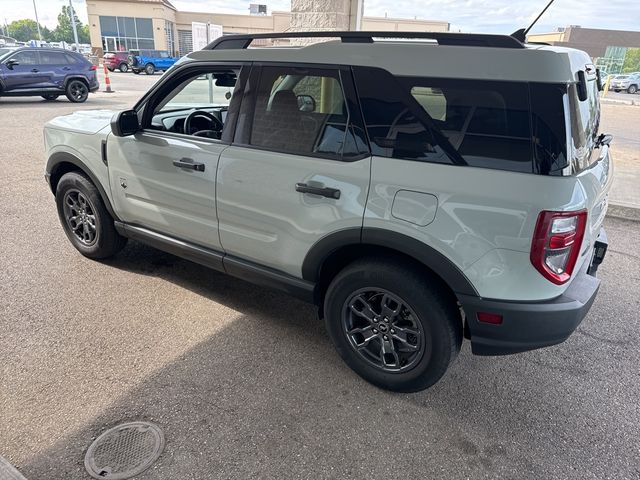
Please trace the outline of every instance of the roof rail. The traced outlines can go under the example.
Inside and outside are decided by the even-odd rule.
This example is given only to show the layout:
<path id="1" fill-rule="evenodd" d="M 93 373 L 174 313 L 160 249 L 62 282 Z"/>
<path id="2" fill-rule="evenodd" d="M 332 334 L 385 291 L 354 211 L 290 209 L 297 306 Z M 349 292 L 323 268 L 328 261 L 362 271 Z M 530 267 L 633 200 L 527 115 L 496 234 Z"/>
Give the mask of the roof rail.
<path id="1" fill-rule="evenodd" d="M 303 32 L 293 32 L 226 35 L 215 40 L 205 47 L 204 50 L 243 49 L 248 48 L 252 41 L 258 39 L 310 38 L 340 38 L 343 43 L 373 43 L 373 38 L 404 39 L 425 39 L 434 40 L 440 45 L 470 46 L 504 48 L 525 48 L 523 43 L 509 35 L 459 33 L 449 32 L 408 32 L 386 31 L 307 31 Z"/>

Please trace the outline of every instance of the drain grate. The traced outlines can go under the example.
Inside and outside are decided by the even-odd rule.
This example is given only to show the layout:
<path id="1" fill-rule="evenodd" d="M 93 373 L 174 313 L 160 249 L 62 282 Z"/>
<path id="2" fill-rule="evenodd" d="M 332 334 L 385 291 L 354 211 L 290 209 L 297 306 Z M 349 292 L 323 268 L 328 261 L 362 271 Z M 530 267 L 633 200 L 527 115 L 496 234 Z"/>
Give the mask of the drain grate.
<path id="1" fill-rule="evenodd" d="M 85 458 L 85 468 L 92 477 L 98 479 L 121 480 L 130 478 L 144 471 L 159 457 L 163 450 L 165 441 L 162 431 L 158 426 L 147 422 L 129 422 L 110 429 L 101 434 L 88 448 Z"/>

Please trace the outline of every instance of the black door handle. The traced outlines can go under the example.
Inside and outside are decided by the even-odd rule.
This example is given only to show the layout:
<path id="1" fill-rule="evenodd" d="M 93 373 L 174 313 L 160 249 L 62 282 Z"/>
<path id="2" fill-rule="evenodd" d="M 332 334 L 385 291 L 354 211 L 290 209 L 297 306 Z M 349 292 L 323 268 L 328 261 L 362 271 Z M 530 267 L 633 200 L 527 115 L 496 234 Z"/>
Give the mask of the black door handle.
<path id="1" fill-rule="evenodd" d="M 72 69 L 69 67 L 65 67 L 67 66 L 63 67 L 63 70 L 68 71 Z"/>
<path id="2" fill-rule="evenodd" d="M 39 71 L 39 70 L 35 68 L 34 68 L 30 71 L 34 73 L 40 72 Z"/>
<path id="3" fill-rule="evenodd" d="M 310 186 L 305 183 L 296 183 L 295 188 L 297 192 L 313 194 L 323 196 L 328 198 L 339 199 L 341 194 L 341 190 L 337 189 L 325 187 L 316 187 Z"/>
<path id="4" fill-rule="evenodd" d="M 202 172 L 205 170 L 205 164 L 194 162 L 192 159 L 184 158 L 182 159 L 173 161 L 173 165 L 179 168 L 189 169 L 192 170 Z"/>

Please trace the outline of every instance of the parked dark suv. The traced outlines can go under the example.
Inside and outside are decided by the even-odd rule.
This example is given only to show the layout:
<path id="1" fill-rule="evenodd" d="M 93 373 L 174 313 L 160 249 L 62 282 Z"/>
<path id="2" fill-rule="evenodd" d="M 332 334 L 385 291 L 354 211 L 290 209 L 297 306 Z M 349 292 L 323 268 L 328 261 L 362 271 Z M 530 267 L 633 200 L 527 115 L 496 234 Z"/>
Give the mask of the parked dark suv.
<path id="1" fill-rule="evenodd" d="M 79 53 L 61 49 L 45 48 L 30 48 L 26 47 L 9 52 L 0 57 L 0 96 L 41 96 L 47 100 L 54 100 L 64 93 L 71 102 L 79 103 L 86 101 L 90 92 L 98 91 L 99 85 L 96 73 L 96 67 Z"/>

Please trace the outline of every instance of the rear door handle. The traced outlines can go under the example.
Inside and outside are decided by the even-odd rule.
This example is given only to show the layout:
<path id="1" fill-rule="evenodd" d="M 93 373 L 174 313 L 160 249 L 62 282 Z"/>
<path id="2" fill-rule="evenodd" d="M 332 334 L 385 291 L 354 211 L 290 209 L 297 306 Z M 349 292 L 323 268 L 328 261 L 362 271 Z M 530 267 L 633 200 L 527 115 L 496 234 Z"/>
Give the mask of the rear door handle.
<path id="1" fill-rule="evenodd" d="M 36 68 L 34 68 L 30 71 L 33 73 L 36 73 L 40 71 Z"/>
<path id="2" fill-rule="evenodd" d="M 338 199 L 340 198 L 341 192 L 339 189 L 330 188 L 326 187 L 318 187 L 310 186 L 305 183 L 296 183 L 295 188 L 297 192 L 313 194 L 318 195 L 329 198 Z"/>
<path id="3" fill-rule="evenodd" d="M 69 67 L 65 66 L 64 68 L 63 66 L 63 70 L 69 71 L 70 69 L 71 71 L 71 67 Z"/>
<path id="4" fill-rule="evenodd" d="M 181 158 L 183 159 L 173 161 L 173 165 L 179 168 L 188 169 L 201 172 L 205 170 L 205 163 L 199 163 L 195 162 L 191 159 L 187 158 Z"/>

